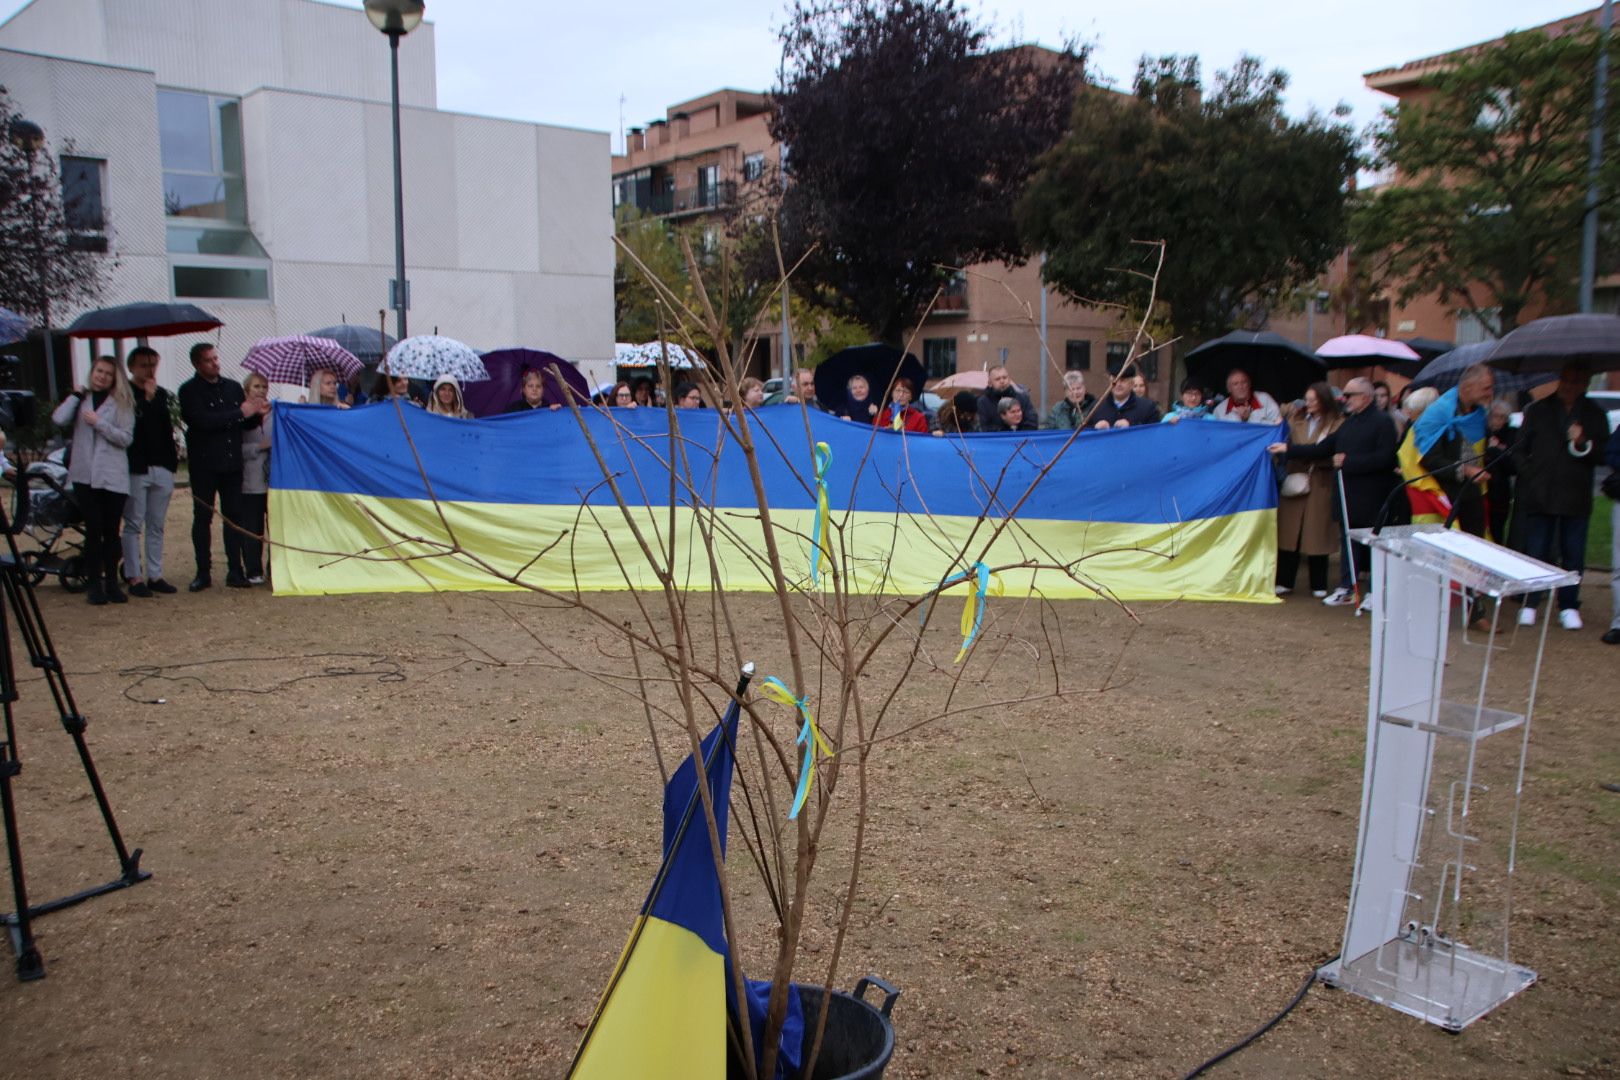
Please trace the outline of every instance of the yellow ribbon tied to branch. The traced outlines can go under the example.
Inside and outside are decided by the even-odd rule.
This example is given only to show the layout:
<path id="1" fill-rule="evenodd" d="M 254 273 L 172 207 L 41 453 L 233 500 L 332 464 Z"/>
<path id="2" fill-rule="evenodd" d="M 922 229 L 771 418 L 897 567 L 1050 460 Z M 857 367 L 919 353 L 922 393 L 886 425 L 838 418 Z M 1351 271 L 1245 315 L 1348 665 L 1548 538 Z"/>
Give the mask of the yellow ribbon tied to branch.
<path id="1" fill-rule="evenodd" d="M 804 747 L 804 757 L 797 787 L 788 820 L 796 819 L 806 801 L 815 772 L 817 751 L 830 758 L 834 753 L 822 735 L 808 706 L 808 696 L 796 697 L 780 679 L 770 675 L 761 682 L 761 695 L 771 701 L 796 709 L 803 721 L 795 744 Z"/>

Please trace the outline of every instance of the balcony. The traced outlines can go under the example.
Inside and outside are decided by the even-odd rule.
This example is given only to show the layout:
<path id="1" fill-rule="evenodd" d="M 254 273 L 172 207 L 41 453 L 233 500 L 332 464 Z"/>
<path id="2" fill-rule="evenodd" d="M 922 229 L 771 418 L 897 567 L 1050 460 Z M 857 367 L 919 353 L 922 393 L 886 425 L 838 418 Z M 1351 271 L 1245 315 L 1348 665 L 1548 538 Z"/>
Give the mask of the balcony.
<path id="1" fill-rule="evenodd" d="M 729 207 L 735 203 L 738 184 L 733 181 L 724 181 L 711 185 L 698 185 L 667 192 L 652 193 L 648 203 L 641 208 L 649 213 L 660 216 L 676 216 L 705 213 Z"/>
<path id="2" fill-rule="evenodd" d="M 969 312 L 968 281 L 965 274 L 958 273 L 950 282 L 945 285 L 933 303 L 930 314 L 934 316 L 966 316 Z"/>

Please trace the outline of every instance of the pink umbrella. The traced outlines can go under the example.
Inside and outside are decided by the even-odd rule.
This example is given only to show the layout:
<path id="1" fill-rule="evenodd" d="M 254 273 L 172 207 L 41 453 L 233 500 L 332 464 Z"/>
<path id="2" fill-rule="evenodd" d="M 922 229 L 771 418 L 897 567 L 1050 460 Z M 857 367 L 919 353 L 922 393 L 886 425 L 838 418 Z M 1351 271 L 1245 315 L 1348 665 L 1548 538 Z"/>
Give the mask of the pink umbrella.
<path id="1" fill-rule="evenodd" d="M 1377 365 L 1411 374 L 1421 367 L 1424 359 L 1415 350 L 1401 341 L 1360 334 L 1335 337 L 1323 343 L 1315 352 L 1326 361 L 1329 368 L 1350 368 Z"/>
<path id="2" fill-rule="evenodd" d="M 933 393 L 944 397 L 948 392 L 963 390 L 985 390 L 988 385 L 988 376 L 984 370 L 969 370 L 955 373 L 940 380 L 928 388 Z"/>
<path id="3" fill-rule="evenodd" d="M 364 371 L 361 361 L 349 351 L 330 339 L 298 335 L 286 337 L 262 339 L 249 350 L 243 361 L 243 366 L 246 370 L 260 374 L 269 382 L 306 386 L 314 370 L 330 370 L 344 381 Z"/>

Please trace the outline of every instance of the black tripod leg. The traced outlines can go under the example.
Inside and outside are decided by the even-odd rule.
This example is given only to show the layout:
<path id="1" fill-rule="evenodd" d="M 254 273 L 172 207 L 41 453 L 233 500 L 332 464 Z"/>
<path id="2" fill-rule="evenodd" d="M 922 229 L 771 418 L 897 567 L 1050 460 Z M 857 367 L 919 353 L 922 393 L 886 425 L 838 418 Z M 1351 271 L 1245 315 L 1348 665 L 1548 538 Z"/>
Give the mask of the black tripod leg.
<path id="1" fill-rule="evenodd" d="M 0 916 L 10 933 L 16 957 L 16 972 L 20 981 L 31 981 L 45 977 L 43 960 L 33 939 L 31 923 L 32 915 L 28 903 L 11 781 L 21 770 L 9 741 L 0 746 L 0 809 L 3 813 L 6 842 L 10 864 L 16 913 Z M 6 708 L 8 715 L 11 708 L 8 701 Z"/>
<path id="2" fill-rule="evenodd" d="M 36 915 L 75 903 L 110 889 L 134 884 L 152 876 L 139 868 L 141 849 L 130 851 L 125 843 L 84 737 L 86 720 L 78 710 L 48 631 L 32 584 L 15 564 L 6 568 L 0 576 L 11 609 L 17 613 L 17 623 L 33 666 L 42 670 L 58 711 L 62 725 L 72 739 L 119 860 L 121 876 L 118 882 L 34 908 Z"/>
<path id="3" fill-rule="evenodd" d="M 0 920 L 9 930 L 16 957 L 16 969 L 19 980 L 29 981 L 45 977 L 44 964 L 32 935 L 32 914 L 28 901 L 12 782 L 22 769 L 16 752 L 13 707 L 18 695 L 9 630 L 6 625 L 4 604 L 0 604 L 0 711 L 3 715 L 4 731 L 0 746 L 0 814 L 3 820 L 16 914 L 0 915 Z"/>

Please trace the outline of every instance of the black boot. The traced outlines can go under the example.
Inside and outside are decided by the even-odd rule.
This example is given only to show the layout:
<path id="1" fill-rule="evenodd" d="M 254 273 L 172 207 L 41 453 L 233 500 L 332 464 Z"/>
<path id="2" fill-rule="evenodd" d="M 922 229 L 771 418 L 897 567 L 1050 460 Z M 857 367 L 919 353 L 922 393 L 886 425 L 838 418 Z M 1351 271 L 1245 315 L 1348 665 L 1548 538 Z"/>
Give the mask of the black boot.
<path id="1" fill-rule="evenodd" d="M 115 576 L 111 576 L 106 579 L 104 590 L 105 597 L 108 602 L 119 604 L 128 603 L 128 596 L 120 589 L 118 578 Z"/>

